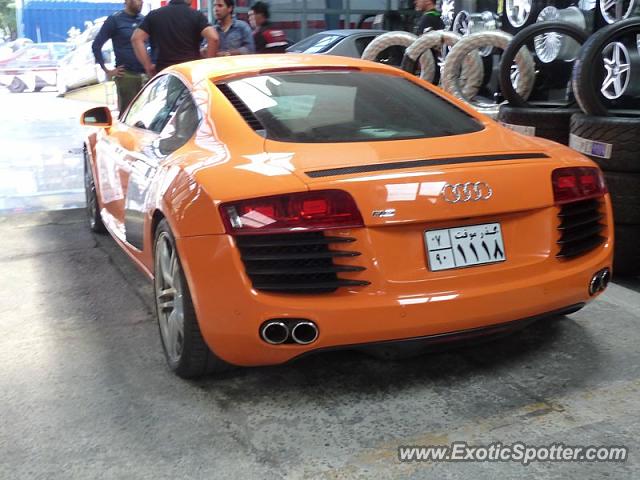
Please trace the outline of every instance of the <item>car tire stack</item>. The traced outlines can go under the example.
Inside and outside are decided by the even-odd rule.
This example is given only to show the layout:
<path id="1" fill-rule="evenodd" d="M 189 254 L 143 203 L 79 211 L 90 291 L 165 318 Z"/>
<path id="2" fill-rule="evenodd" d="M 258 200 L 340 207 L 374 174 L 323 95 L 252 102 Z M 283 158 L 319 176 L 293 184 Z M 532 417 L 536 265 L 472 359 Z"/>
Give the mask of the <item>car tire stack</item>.
<path id="1" fill-rule="evenodd" d="M 624 45 L 626 37 L 640 35 L 640 18 L 631 18 L 602 28 L 585 43 L 574 68 L 573 77 L 573 88 L 583 113 L 572 115 L 570 146 L 594 160 L 603 170 L 611 198 L 615 224 L 614 275 L 640 275 L 640 110 L 626 109 L 630 106 L 637 107 L 640 102 L 640 92 L 632 90 L 640 79 L 631 75 L 640 64 L 629 62 L 631 68 L 626 83 L 622 69 L 615 70 L 616 65 L 605 67 L 610 73 L 604 73 L 601 69 L 611 45 Z M 619 96 L 616 92 L 605 96 L 607 77 L 621 75 L 616 82 L 626 88 Z"/>

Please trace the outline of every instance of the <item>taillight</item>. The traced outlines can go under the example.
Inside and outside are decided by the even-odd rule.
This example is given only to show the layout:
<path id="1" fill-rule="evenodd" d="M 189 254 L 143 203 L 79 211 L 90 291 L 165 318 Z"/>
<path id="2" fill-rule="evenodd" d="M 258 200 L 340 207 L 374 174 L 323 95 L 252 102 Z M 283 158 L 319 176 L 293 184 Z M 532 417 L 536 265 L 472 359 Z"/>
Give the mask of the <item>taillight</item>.
<path id="1" fill-rule="evenodd" d="M 323 191 L 305 192 L 257 198 L 220 204 L 220 211 L 227 233 L 235 235 L 250 234 L 268 234 L 292 232 L 299 232 L 340 228 L 363 227 L 363 221 L 360 213 L 352 197 L 346 192 L 339 190 L 321 190 Z"/>
<path id="2" fill-rule="evenodd" d="M 603 175 L 600 169 L 591 167 L 569 167 L 556 169 L 552 173 L 552 181 L 555 204 L 561 204 L 593 198 L 600 197 L 606 194 L 607 190 Z"/>

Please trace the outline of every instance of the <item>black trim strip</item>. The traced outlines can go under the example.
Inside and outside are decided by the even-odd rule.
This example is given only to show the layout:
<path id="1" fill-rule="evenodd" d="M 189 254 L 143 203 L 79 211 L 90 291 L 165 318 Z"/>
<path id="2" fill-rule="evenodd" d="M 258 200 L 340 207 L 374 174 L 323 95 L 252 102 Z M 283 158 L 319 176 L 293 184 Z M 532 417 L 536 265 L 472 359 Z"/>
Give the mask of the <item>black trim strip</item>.
<path id="1" fill-rule="evenodd" d="M 386 340 L 367 343 L 339 345 L 319 348 L 308 350 L 284 363 L 290 363 L 308 356 L 323 352 L 346 350 L 364 350 L 381 346 L 421 346 L 425 347 L 443 344 L 448 345 L 455 345 L 470 341 L 477 342 L 484 337 L 491 339 L 501 335 L 515 332 L 536 322 L 574 313 L 584 307 L 587 303 L 581 302 L 566 307 L 529 317 L 508 322 L 470 329 L 419 337 L 394 340 Z"/>
<path id="2" fill-rule="evenodd" d="M 432 159 L 414 160 L 357 166 L 343 167 L 305 172 L 307 176 L 314 178 L 372 172 L 409 168 L 413 168 L 429 166 L 446 165 L 462 163 L 469 163 L 510 160 L 532 159 L 551 158 L 543 153 L 522 153 L 520 154 L 502 154 L 475 156 L 455 157 Z"/>

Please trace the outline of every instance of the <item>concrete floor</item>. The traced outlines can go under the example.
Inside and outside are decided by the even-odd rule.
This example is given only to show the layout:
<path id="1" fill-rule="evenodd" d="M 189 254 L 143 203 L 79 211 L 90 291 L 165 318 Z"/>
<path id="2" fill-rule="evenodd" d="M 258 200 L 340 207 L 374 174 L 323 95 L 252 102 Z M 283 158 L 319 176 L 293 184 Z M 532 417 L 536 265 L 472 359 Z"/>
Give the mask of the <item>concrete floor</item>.
<path id="1" fill-rule="evenodd" d="M 639 478 L 640 386 L 640 281 L 612 285 L 600 299 L 574 315 L 541 325 L 492 343 L 399 361 L 383 361 L 353 352 L 337 352 L 313 356 L 285 366 L 239 370 L 197 382 L 186 382 L 172 375 L 165 366 L 152 309 L 151 287 L 108 236 L 94 236 L 86 229 L 82 209 L 1 217 L 0 336 L 0 479 L 175 478 L 433 478 L 444 479 Z M 398 463 L 396 449 L 399 445 L 444 444 L 454 441 L 482 443 L 521 441 L 533 445 L 627 445 L 631 457 L 626 463 L 534 464 L 527 467 L 508 463 Z"/>
<path id="2" fill-rule="evenodd" d="M 53 209 L 84 207 L 82 140 L 86 130 L 79 122 L 81 113 L 95 105 L 90 103 L 57 98 L 55 92 L 12 94 L 0 91 L 0 175 L 0 214 L 6 214 Z"/>

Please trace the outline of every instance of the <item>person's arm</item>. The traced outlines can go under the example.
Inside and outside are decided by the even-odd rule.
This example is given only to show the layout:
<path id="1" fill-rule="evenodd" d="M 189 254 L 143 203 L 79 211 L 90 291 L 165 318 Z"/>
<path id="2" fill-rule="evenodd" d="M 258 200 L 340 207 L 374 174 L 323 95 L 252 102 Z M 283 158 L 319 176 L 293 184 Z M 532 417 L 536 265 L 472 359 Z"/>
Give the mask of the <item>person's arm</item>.
<path id="1" fill-rule="evenodd" d="M 254 43 L 255 47 L 255 52 L 258 53 L 262 53 L 266 52 L 266 41 L 263 33 L 261 30 L 256 33 L 253 36 Z"/>
<path id="2" fill-rule="evenodd" d="M 156 72 L 156 68 L 149 55 L 145 44 L 149 38 L 149 34 L 140 28 L 136 28 L 132 34 L 131 41 L 135 54 L 138 60 L 142 65 L 149 78 L 155 76 Z"/>
<path id="3" fill-rule="evenodd" d="M 94 55 L 95 61 L 107 75 L 108 78 L 118 77 L 122 75 L 124 71 L 124 66 L 120 66 L 113 69 L 109 69 L 105 66 L 104 59 L 102 52 L 102 48 L 107 41 L 112 38 L 115 28 L 115 21 L 112 17 L 108 17 L 101 27 L 92 44 L 92 50 Z"/>
<path id="4" fill-rule="evenodd" d="M 206 40 L 207 44 L 206 52 L 205 54 L 206 58 L 215 57 L 218 51 L 219 43 L 219 37 L 217 32 L 211 25 L 207 25 L 201 32 L 201 36 Z"/>
<path id="5" fill-rule="evenodd" d="M 246 23 L 242 23 L 243 27 L 242 45 L 237 49 L 236 54 L 250 54 L 255 53 L 255 45 L 251 29 Z"/>

